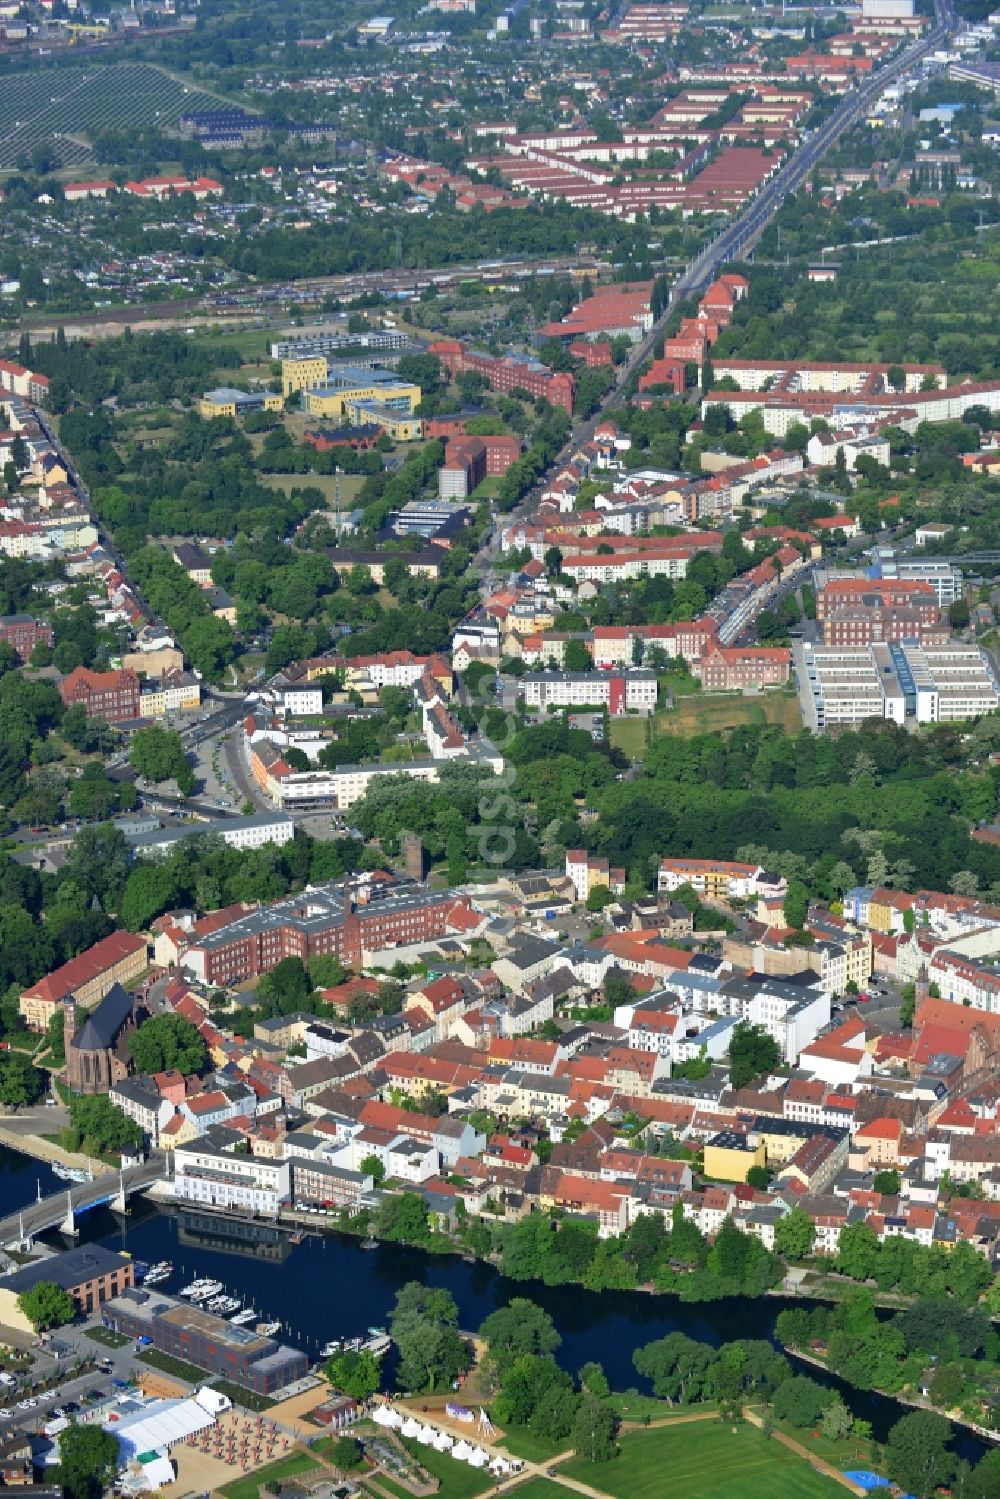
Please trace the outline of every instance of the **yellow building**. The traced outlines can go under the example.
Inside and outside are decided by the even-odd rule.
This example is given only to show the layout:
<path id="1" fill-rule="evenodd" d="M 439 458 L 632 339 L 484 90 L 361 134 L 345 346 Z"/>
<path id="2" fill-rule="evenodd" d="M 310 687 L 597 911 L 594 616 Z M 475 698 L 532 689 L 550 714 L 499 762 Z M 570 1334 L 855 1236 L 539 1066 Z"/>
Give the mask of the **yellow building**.
<path id="1" fill-rule="evenodd" d="M 888 899 L 884 898 L 886 892 L 874 891 L 868 903 L 868 917 L 867 924 L 869 929 L 887 935 L 893 931 L 895 925 L 893 908 Z"/>
<path id="2" fill-rule="evenodd" d="M 321 382 L 315 382 L 304 391 L 304 406 L 307 414 L 351 420 L 349 408 L 362 404 L 382 405 L 397 415 L 411 416 L 423 396 L 420 386 L 398 379 L 393 372 L 379 369 L 361 370 L 346 368 Z"/>
<path id="3" fill-rule="evenodd" d="M 280 412 L 284 409 L 284 397 L 275 393 L 263 391 L 248 392 L 229 387 L 219 387 L 204 394 L 199 401 L 198 408 L 201 419 L 210 420 L 216 417 L 224 417 L 235 419 L 240 416 L 259 411 Z"/>
<path id="4" fill-rule="evenodd" d="M 376 401 L 349 402 L 346 408 L 347 421 L 352 425 L 376 424 L 394 441 L 401 442 L 419 440 L 423 435 L 422 419 L 406 412 L 400 411 Z"/>
<path id="5" fill-rule="evenodd" d="M 775 1130 L 769 1133 L 768 1120 L 762 1116 L 755 1122 L 754 1138 L 763 1146 L 765 1162 L 773 1169 L 779 1167 L 792 1158 L 804 1143 L 811 1137 L 812 1129 L 803 1123 L 799 1129 L 790 1126 L 789 1121 L 775 1121 Z"/>
<path id="6" fill-rule="evenodd" d="M 44 1031 L 53 1015 L 70 996 L 81 1007 L 92 1007 L 101 1001 L 116 983 L 125 987 L 148 966 L 146 939 L 118 930 L 22 991 L 19 1002 L 20 1013 L 30 1030 Z"/>
<path id="7" fill-rule="evenodd" d="M 321 384 L 326 380 L 328 372 L 328 360 L 323 356 L 285 359 L 281 363 L 282 392 L 285 399 L 293 394 Z"/>
<path id="8" fill-rule="evenodd" d="M 741 1183 L 745 1183 L 752 1167 L 766 1165 L 766 1152 L 763 1138 L 754 1147 L 749 1144 L 746 1137 L 726 1130 L 713 1138 L 704 1148 L 704 1175 L 706 1179 Z"/>

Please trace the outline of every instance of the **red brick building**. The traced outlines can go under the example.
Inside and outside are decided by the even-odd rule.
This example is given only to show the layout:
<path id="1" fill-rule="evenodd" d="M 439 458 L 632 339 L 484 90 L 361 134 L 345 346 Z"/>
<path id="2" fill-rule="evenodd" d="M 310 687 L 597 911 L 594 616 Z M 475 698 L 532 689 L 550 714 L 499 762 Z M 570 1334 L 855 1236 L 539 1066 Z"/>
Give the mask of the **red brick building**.
<path id="1" fill-rule="evenodd" d="M 439 496 L 443 499 L 464 499 L 476 489 L 486 476 L 487 470 L 486 446 L 482 438 L 475 436 L 466 436 L 449 439 L 444 462 L 439 472 Z"/>
<path id="2" fill-rule="evenodd" d="M 841 608 L 908 608 L 916 610 L 926 623 L 937 623 L 939 616 L 936 591 L 930 583 L 919 580 L 863 579 L 836 579 L 827 583 L 817 594 L 817 617 L 820 622 Z"/>
<path id="3" fill-rule="evenodd" d="M 570 346 L 569 352 L 576 358 L 581 359 L 588 368 L 609 367 L 613 364 L 611 342 L 600 340 L 594 340 L 580 339 L 573 342 Z"/>
<path id="4" fill-rule="evenodd" d="M 950 635 L 948 627 L 940 622 L 938 610 L 908 607 L 859 606 L 838 608 L 823 618 L 822 625 L 823 644 L 838 646 L 868 645 L 873 643 L 918 640 L 927 643 L 946 643 Z"/>
<path id="5" fill-rule="evenodd" d="M 61 697 L 67 707 L 81 702 L 88 717 L 101 715 L 111 723 L 139 718 L 140 693 L 139 681 L 136 673 L 128 669 L 105 672 L 95 672 L 81 666 L 64 678 L 59 687 Z"/>
<path id="6" fill-rule="evenodd" d="M 22 663 L 28 661 L 36 644 L 41 641 L 51 647 L 53 643 L 53 630 L 50 623 L 38 620 L 27 614 L 14 614 L 0 617 L 0 640 L 6 641 L 13 649 Z"/>
<path id="7" fill-rule="evenodd" d="M 554 373 L 544 366 L 526 359 L 500 358 L 475 353 L 457 340 L 441 339 L 428 345 L 428 353 L 438 358 L 453 378 L 467 371 L 480 373 L 493 390 L 505 393 L 520 389 L 535 399 L 544 398 L 553 406 L 562 406 L 567 412 L 572 413 L 575 397 L 575 382 L 569 373 Z"/>
<path id="8" fill-rule="evenodd" d="M 643 391 L 658 386 L 667 386 L 676 394 L 683 394 L 686 383 L 686 360 L 677 358 L 663 358 L 654 360 L 649 370 L 639 379 L 639 389 Z"/>
<path id="9" fill-rule="evenodd" d="M 790 672 L 790 651 L 785 648 L 726 648 L 715 646 L 701 660 L 696 669 L 704 689 L 709 691 L 740 690 L 784 685 L 788 681 Z"/>
<path id="10" fill-rule="evenodd" d="M 183 965 L 203 983 L 230 984 L 271 971 L 285 957 L 296 956 L 306 963 L 311 956 L 334 953 L 347 966 L 360 967 L 363 953 L 439 938 L 463 929 L 474 914 L 450 891 L 433 892 L 411 883 L 368 885 L 347 880 L 309 887 L 306 891 L 240 916 L 199 939 L 184 952 Z"/>

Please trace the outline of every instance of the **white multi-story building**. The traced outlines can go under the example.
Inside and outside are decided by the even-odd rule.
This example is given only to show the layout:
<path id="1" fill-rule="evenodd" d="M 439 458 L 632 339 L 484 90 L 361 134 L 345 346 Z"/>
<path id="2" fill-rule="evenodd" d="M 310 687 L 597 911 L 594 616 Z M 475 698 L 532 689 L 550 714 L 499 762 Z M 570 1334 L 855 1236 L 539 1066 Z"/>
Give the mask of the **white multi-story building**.
<path id="1" fill-rule="evenodd" d="M 661 861 L 658 873 L 657 889 L 660 894 L 672 893 L 687 884 L 698 894 L 710 899 L 747 899 L 753 896 L 783 897 L 787 889 L 787 880 L 781 876 L 770 874 L 758 865 L 734 861 L 664 857 Z"/>
<path id="2" fill-rule="evenodd" d="M 275 690 L 273 695 L 275 711 L 282 716 L 295 716 L 318 715 L 322 713 L 322 687 L 304 684 L 283 685 Z"/>
<path id="3" fill-rule="evenodd" d="M 562 571 L 576 582 L 610 583 L 642 577 L 665 577 L 672 580 L 683 580 L 692 555 L 689 551 L 664 547 L 611 555 L 587 553 L 563 558 Z"/>
<path id="4" fill-rule="evenodd" d="M 527 706 L 545 710 L 549 707 L 605 707 L 613 717 L 632 711 L 648 716 L 656 707 L 658 685 L 655 670 L 636 668 L 622 672 L 586 671 L 541 672 L 526 675 L 521 682 Z"/>
<path id="5" fill-rule="evenodd" d="M 795 984 L 779 978 L 729 979 L 720 991 L 721 1008 L 750 1025 L 760 1025 L 772 1036 L 780 1048 L 783 1061 L 795 1063 L 803 1049 L 811 1044 L 831 1019 L 831 1001 L 829 991 L 818 986 Z"/>
<path id="6" fill-rule="evenodd" d="M 291 1199 L 291 1165 L 289 1161 L 277 1160 L 222 1150 L 202 1138 L 175 1148 L 172 1187 L 175 1200 L 215 1208 L 273 1215 Z"/>
<path id="7" fill-rule="evenodd" d="M 423 1184 L 439 1172 L 438 1152 L 433 1145 L 402 1135 L 390 1145 L 386 1154 L 387 1176 L 413 1184 Z"/>
<path id="8" fill-rule="evenodd" d="M 175 1111 L 174 1104 L 160 1094 L 153 1083 L 148 1079 L 137 1077 L 125 1077 L 114 1084 L 109 1092 L 109 1101 L 141 1128 L 153 1148 L 159 1147 L 160 1129 L 173 1117 Z"/>
<path id="9" fill-rule="evenodd" d="M 216 821 L 211 823 L 190 824 L 131 836 L 128 840 L 135 855 L 144 858 L 166 857 L 177 844 L 186 838 L 209 833 L 220 838 L 229 846 L 242 851 L 257 849 L 269 844 L 281 846 L 292 840 L 295 832 L 294 820 L 284 812 L 276 811 Z"/>
<path id="10" fill-rule="evenodd" d="M 871 717 L 889 719 L 901 725 L 969 720 L 993 711 L 1000 705 L 1000 690 L 988 657 L 976 644 L 955 641 L 941 646 L 880 642 L 864 646 L 826 646 L 795 642 L 794 656 L 804 723 L 816 731 L 841 726 L 856 726 Z"/>

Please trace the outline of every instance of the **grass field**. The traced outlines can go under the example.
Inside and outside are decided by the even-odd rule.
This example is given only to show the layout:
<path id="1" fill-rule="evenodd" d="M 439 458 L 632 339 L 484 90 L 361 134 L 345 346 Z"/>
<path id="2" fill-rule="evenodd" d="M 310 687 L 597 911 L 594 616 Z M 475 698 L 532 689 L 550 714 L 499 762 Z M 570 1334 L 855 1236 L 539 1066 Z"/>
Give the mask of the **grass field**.
<path id="1" fill-rule="evenodd" d="M 565 1499 L 569 1492 L 566 1487 L 548 1479 L 536 1476 L 528 1479 L 523 1484 L 519 1484 L 510 1490 L 515 1499 Z"/>
<path id="2" fill-rule="evenodd" d="M 671 1407 L 667 1402 L 656 1397 L 633 1390 L 624 1392 L 612 1392 L 607 1402 L 611 1408 L 622 1421 L 640 1422 L 646 1417 L 654 1421 L 666 1417 L 688 1414 L 687 1410 L 679 1413 L 676 1407 Z M 690 1408 L 690 1415 L 718 1409 L 714 1402 L 700 1402 L 695 1406 Z"/>
<path id="3" fill-rule="evenodd" d="M 294 1452 L 272 1464 L 261 1468 L 223 1487 L 218 1491 L 228 1499 L 258 1499 L 260 1485 L 266 1483 L 280 1481 L 305 1473 L 314 1473 L 318 1471 L 317 1466 L 309 1454 L 304 1452 Z"/>
<path id="4" fill-rule="evenodd" d="M 646 718 L 616 718 L 611 720 L 610 739 L 612 747 L 621 749 L 632 761 L 641 760 L 646 742 Z"/>
<path id="5" fill-rule="evenodd" d="M 667 1490 L 666 1481 L 669 1474 L 669 1491 L 691 1499 L 790 1499 L 834 1499 L 839 1487 L 789 1450 L 748 1425 L 739 1425 L 734 1434 L 729 1426 L 707 1421 L 628 1434 L 621 1441 L 621 1454 L 610 1462 L 593 1464 L 577 1458 L 564 1465 L 560 1471 L 620 1499 L 659 1499 Z"/>
<path id="6" fill-rule="evenodd" d="M 558 1452 L 567 1450 L 567 1441 L 556 1444 L 534 1436 L 527 1428 L 514 1426 L 504 1429 L 503 1445 L 505 1449 L 515 1456 L 530 1462 L 545 1463 Z"/>
<path id="7" fill-rule="evenodd" d="M 777 1421 L 776 1428 L 802 1444 L 822 1460 L 843 1471 L 854 1469 L 866 1469 L 872 1466 L 872 1445 L 871 1441 L 850 1436 L 840 1441 L 831 1440 L 818 1431 L 796 1429 L 786 1422 Z"/>
<path id="8" fill-rule="evenodd" d="M 418 1443 L 404 1440 L 404 1445 L 424 1468 L 441 1481 L 436 1499 L 474 1499 L 492 1487 L 495 1481 L 491 1475 L 486 1475 L 465 1463 Z M 243 1499 L 242 1495 L 235 1499 Z"/>
<path id="9" fill-rule="evenodd" d="M 758 696 L 740 696 L 701 694 L 691 694 L 677 700 L 673 709 L 657 715 L 653 731 L 677 734 L 687 737 L 748 725 L 768 723 L 779 726 L 787 733 L 797 733 L 801 728 L 801 717 L 797 696 L 782 692 L 772 692 Z"/>
<path id="10" fill-rule="evenodd" d="M 294 488 L 313 487 L 321 491 L 331 507 L 335 504 L 337 475 L 328 474 L 324 475 L 307 473 L 305 474 L 279 474 L 261 475 L 261 481 L 266 485 L 279 489 L 287 495 Z M 346 508 L 353 505 L 364 482 L 365 475 L 339 475 L 342 507 Z"/>

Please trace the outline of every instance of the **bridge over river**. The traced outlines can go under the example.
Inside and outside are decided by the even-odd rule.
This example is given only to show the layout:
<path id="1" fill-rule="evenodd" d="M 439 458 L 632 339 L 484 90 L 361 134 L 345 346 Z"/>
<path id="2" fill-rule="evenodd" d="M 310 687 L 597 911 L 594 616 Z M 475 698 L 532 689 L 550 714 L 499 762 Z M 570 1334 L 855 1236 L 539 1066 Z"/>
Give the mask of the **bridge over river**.
<path id="1" fill-rule="evenodd" d="M 0 1220 L 0 1248 L 14 1247 L 48 1230 L 59 1228 L 72 1235 L 76 1230 L 75 1217 L 95 1207 L 108 1205 L 124 1213 L 129 1195 L 149 1186 L 164 1174 L 163 1160 L 155 1159 L 119 1172 L 109 1171 L 86 1181 L 68 1184 L 65 1191 L 57 1191 Z"/>

